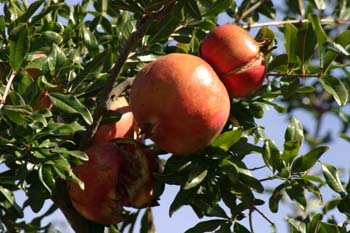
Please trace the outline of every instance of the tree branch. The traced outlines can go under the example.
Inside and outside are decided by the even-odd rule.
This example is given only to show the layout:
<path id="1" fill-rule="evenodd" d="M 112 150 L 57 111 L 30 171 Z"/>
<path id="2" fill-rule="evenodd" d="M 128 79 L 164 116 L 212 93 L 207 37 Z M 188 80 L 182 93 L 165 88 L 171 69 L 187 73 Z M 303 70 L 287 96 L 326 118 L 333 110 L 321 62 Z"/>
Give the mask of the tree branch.
<path id="1" fill-rule="evenodd" d="M 1 110 L 4 106 L 6 102 L 6 100 L 10 90 L 10 88 L 13 82 L 16 75 L 16 72 L 12 72 L 8 82 L 6 86 L 5 90 L 0 103 L 0 108 Z"/>
<path id="2" fill-rule="evenodd" d="M 260 23 L 249 23 L 243 27 L 247 29 L 259 27 L 270 26 L 276 26 L 278 27 L 286 24 L 290 24 L 305 23 L 310 21 L 307 19 L 302 19 L 298 20 L 294 20 L 276 21 Z M 350 20 L 334 19 L 320 19 L 320 23 L 324 25 L 331 24 L 346 25 L 350 25 Z"/>
<path id="3" fill-rule="evenodd" d="M 97 105 L 93 115 L 94 123 L 81 135 L 78 147 L 82 150 L 89 146 L 90 142 L 100 123 L 103 115 L 106 111 L 106 105 L 108 98 L 112 93 L 116 96 L 119 96 L 125 89 L 131 85 L 133 79 L 128 79 L 119 84 L 117 88 L 113 89 L 113 87 L 130 53 L 135 46 L 143 37 L 154 20 L 159 21 L 165 17 L 174 5 L 175 0 L 171 0 L 166 3 L 158 12 L 152 15 L 145 15 L 143 19 L 140 22 L 136 30 L 129 37 L 128 41 L 127 41 L 113 67 L 109 73 L 109 78 L 106 82 L 103 89 L 98 97 Z M 67 190 L 66 181 L 62 180 L 58 180 L 56 184 L 56 188 L 51 198 L 57 207 L 60 208 L 74 230 L 78 233 L 102 233 L 104 230 L 104 226 L 92 222 L 82 217 L 73 207 Z"/>

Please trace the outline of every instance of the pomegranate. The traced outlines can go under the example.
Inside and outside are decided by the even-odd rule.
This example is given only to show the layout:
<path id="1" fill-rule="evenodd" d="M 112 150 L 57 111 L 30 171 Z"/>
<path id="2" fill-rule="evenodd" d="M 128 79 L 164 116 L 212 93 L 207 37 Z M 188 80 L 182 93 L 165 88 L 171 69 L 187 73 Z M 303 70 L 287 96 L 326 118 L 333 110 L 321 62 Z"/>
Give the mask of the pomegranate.
<path id="1" fill-rule="evenodd" d="M 200 56 L 212 66 L 226 87 L 230 96 L 233 97 L 243 97 L 248 96 L 256 92 L 262 84 L 264 78 L 265 70 L 264 57 L 259 48 L 258 44 L 250 34 L 242 28 L 237 25 L 231 24 L 226 24 L 216 28 L 207 35 L 201 44 L 200 51 Z"/>
<path id="2" fill-rule="evenodd" d="M 121 114 L 121 118 L 116 122 L 104 124 L 100 125 L 93 138 L 91 143 L 96 144 L 105 143 L 113 139 L 125 137 L 129 138 L 133 138 L 134 134 L 134 118 L 127 100 L 125 97 L 120 97 L 115 100 L 111 102 L 111 104 L 106 108 L 109 110 L 116 111 Z"/>
<path id="3" fill-rule="evenodd" d="M 171 153 L 176 154 L 185 155 L 193 153 L 202 149 L 212 142 L 221 132 L 228 118 L 230 109 L 230 101 L 226 89 L 214 71 L 209 64 L 199 57 L 187 54 L 172 53 L 164 56 L 152 62 L 144 67 L 137 75 L 131 88 L 130 99 L 130 103 L 136 122 L 143 132 L 163 149 Z"/>
<path id="4" fill-rule="evenodd" d="M 85 151 L 90 159 L 81 165 L 73 168 L 73 172 L 84 182 L 85 188 L 83 191 L 75 182 L 68 182 L 68 191 L 74 207 L 81 215 L 90 220 L 105 225 L 120 223 L 123 219 L 122 212 L 124 206 L 138 208 L 142 208 L 151 205 L 152 197 L 153 173 L 160 172 L 159 161 L 157 156 L 150 149 L 140 142 L 130 139 L 118 139 L 104 144 L 99 144 L 93 145 Z"/>

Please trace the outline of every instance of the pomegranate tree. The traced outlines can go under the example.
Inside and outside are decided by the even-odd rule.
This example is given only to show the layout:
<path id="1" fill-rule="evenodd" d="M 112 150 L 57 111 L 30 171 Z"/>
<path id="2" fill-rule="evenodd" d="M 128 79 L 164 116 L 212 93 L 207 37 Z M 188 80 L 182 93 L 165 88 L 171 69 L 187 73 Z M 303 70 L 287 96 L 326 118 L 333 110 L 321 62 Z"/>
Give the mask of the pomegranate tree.
<path id="1" fill-rule="evenodd" d="M 184 155 L 192 153 L 204 148 L 214 139 L 219 135 L 229 117 L 230 103 L 226 89 L 214 71 L 209 64 L 199 57 L 187 54 L 172 53 L 161 57 L 147 65 L 138 73 L 131 88 L 130 99 L 131 106 L 136 122 L 143 132 L 163 149 L 171 153 Z"/>
<path id="2" fill-rule="evenodd" d="M 231 24 L 226 24 L 216 28 L 206 36 L 201 45 L 200 52 L 200 56 L 212 66 L 226 87 L 230 96 L 233 97 L 243 97 L 251 95 L 259 89 L 263 81 L 265 72 L 264 56 L 260 51 L 259 45 L 249 33 L 237 25 Z"/>
<path id="3" fill-rule="evenodd" d="M 152 199 L 153 173 L 160 172 L 160 164 L 158 158 L 153 151 L 140 142 L 130 139 L 117 139 L 109 143 L 93 145 L 86 150 L 89 160 L 74 168 L 73 171 L 84 183 L 84 189 L 81 189 L 75 182 L 68 182 L 68 191 L 74 207 L 81 215 L 90 220 L 102 224 L 115 224 L 123 220 L 122 211 L 125 206 L 137 208 L 142 208 L 151 205 Z"/>

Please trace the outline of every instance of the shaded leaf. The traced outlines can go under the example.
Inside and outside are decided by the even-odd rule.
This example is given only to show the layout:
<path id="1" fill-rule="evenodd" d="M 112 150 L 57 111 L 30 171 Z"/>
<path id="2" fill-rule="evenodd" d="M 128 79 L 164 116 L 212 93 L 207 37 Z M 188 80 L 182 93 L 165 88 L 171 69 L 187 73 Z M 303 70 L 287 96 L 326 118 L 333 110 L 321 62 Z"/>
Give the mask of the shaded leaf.
<path id="1" fill-rule="evenodd" d="M 320 83 L 324 89 L 332 95 L 338 104 L 338 105 L 342 106 L 346 104 L 348 100 L 348 95 L 349 93 L 342 81 L 332 76 L 327 75 L 320 77 Z"/>
<path id="2" fill-rule="evenodd" d="M 209 232 L 213 232 L 218 228 L 224 223 L 228 220 L 207 220 L 209 221 L 204 221 L 199 223 L 193 227 L 184 232 L 187 233 L 200 233 Z"/>
<path id="3" fill-rule="evenodd" d="M 76 97 L 72 95 L 59 93 L 55 92 L 53 92 L 49 94 L 50 101 L 51 100 L 54 105 L 55 106 L 63 111 L 68 113 L 77 114 L 81 115 L 87 124 L 91 125 L 93 121 L 92 116 L 90 112 Z"/>
<path id="4" fill-rule="evenodd" d="M 11 67 L 14 71 L 18 71 L 22 64 L 24 60 L 29 49 L 30 43 L 28 28 L 24 26 L 25 27 L 22 27 L 18 35 L 12 37 L 12 38 L 9 43 L 10 50 L 9 55 L 9 63 Z"/>

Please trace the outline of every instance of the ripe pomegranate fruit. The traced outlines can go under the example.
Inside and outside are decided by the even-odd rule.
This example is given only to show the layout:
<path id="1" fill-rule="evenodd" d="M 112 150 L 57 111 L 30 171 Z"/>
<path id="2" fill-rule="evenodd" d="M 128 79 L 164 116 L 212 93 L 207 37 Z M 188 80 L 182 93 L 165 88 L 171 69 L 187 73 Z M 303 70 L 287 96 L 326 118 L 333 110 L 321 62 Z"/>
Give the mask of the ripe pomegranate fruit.
<path id="1" fill-rule="evenodd" d="M 84 182 L 85 188 L 83 191 L 75 182 L 68 182 L 68 191 L 74 207 L 81 215 L 90 220 L 102 224 L 115 224 L 123 220 L 122 211 L 124 206 L 138 208 L 142 208 L 151 205 L 152 197 L 153 173 L 160 172 L 159 160 L 153 151 L 140 142 L 132 139 L 127 139 L 117 139 L 109 143 L 93 145 L 85 151 L 90 159 L 81 165 L 73 168 L 73 172 Z"/>
<path id="2" fill-rule="evenodd" d="M 130 99 L 131 106 L 136 122 L 143 132 L 162 148 L 170 153 L 184 155 L 192 153 L 204 148 L 214 139 L 218 136 L 223 128 L 229 116 L 230 102 L 226 89 L 214 71 L 209 64 L 199 57 L 187 54 L 172 53 L 161 57 L 147 65 L 138 73 L 131 88 Z"/>
<path id="3" fill-rule="evenodd" d="M 259 89 L 263 81 L 265 72 L 264 55 L 259 50 L 259 45 L 249 33 L 237 25 L 231 24 L 226 24 L 216 28 L 207 35 L 201 43 L 200 52 L 200 56 L 212 66 L 226 87 L 230 96 L 233 97 L 243 97 L 251 95 Z"/>
<path id="4" fill-rule="evenodd" d="M 95 144 L 105 143 L 113 139 L 125 137 L 129 138 L 133 138 L 134 134 L 134 118 L 127 100 L 125 97 L 120 97 L 115 100 L 111 102 L 111 104 L 106 108 L 109 110 L 116 111 L 121 114 L 121 118 L 116 122 L 104 124 L 101 124 L 95 134 L 92 140 L 92 143 Z"/>

